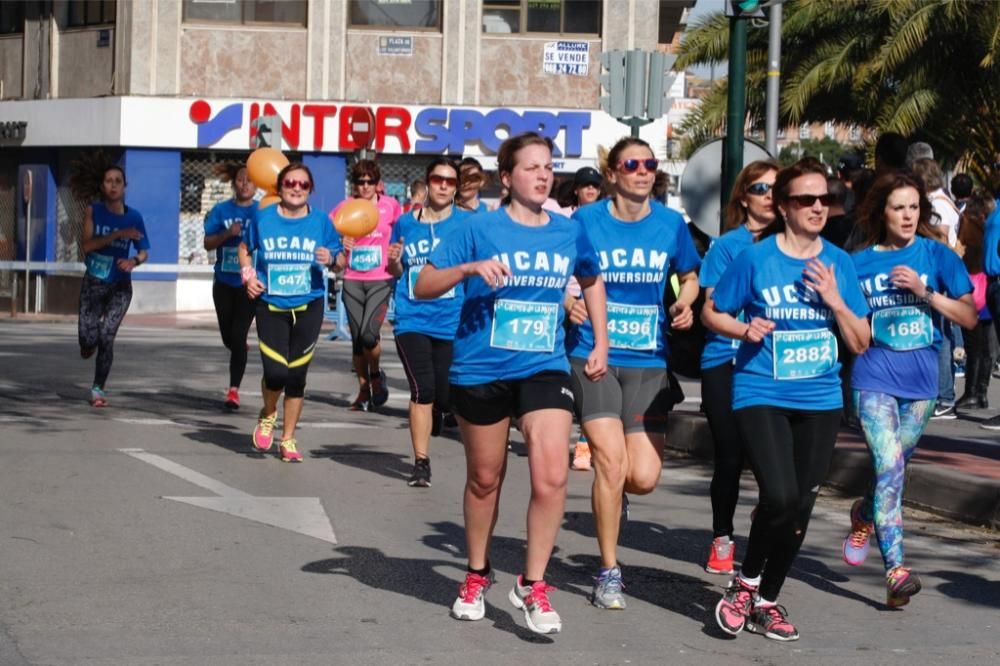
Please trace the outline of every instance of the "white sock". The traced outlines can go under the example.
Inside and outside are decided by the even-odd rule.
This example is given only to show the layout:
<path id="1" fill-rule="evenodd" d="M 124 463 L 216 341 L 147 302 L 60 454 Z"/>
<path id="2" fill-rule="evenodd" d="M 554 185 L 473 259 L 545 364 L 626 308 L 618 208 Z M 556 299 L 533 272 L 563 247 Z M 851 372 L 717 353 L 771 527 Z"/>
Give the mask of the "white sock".
<path id="1" fill-rule="evenodd" d="M 768 607 L 776 605 L 776 602 L 767 600 L 757 595 L 754 602 L 754 607 Z"/>
<path id="2" fill-rule="evenodd" d="M 759 576 L 752 578 L 747 577 L 741 573 L 738 577 L 747 585 L 755 588 L 759 586 L 761 581 L 761 577 Z"/>

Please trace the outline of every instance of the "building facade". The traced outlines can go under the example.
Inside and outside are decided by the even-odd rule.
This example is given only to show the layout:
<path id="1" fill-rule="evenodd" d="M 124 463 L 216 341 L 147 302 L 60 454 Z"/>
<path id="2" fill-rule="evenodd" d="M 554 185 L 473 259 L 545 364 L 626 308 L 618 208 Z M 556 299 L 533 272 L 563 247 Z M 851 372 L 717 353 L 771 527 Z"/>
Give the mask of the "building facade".
<path id="1" fill-rule="evenodd" d="M 474 156 L 491 170 L 496 149 L 505 136 L 529 129 L 546 133 L 556 141 L 556 171 L 569 172 L 596 161 L 598 145 L 609 146 L 629 130 L 599 110 L 600 52 L 615 49 L 669 49 L 677 40 L 693 0 L 35 0 L 0 3 L 0 297 L 24 299 L 24 259 L 30 256 L 29 308 L 52 311 L 74 311 L 82 258 L 79 243 L 83 206 L 70 195 L 67 181 L 75 159 L 98 148 L 123 165 L 128 175 L 127 203 L 143 213 L 153 249 L 148 264 L 136 273 L 133 311 L 211 309 L 209 255 L 202 249 L 201 222 L 210 207 L 230 194 L 212 170 L 219 161 L 244 159 L 256 140 L 255 118 L 278 115 L 282 151 L 312 167 L 318 186 L 312 204 L 328 210 L 346 195 L 346 173 L 360 143 L 355 124 L 369 119 L 374 129 L 372 143 L 384 172 L 388 194 L 403 198 L 407 185 L 434 155 Z M 642 135 L 661 153 L 666 150 L 665 120 L 643 128 Z"/>

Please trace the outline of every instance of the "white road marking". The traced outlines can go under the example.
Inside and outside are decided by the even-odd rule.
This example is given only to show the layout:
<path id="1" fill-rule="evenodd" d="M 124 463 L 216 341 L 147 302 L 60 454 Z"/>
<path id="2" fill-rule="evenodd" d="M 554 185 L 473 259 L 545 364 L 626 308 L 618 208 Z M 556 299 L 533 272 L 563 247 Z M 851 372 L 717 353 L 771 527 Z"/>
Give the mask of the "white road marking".
<path id="1" fill-rule="evenodd" d="M 256 497 L 160 456 L 137 448 L 123 448 L 119 451 L 220 496 L 216 497 L 190 497 L 166 496 L 162 498 L 228 514 L 291 531 L 331 543 L 336 545 L 336 538 L 328 517 L 318 497 Z"/>

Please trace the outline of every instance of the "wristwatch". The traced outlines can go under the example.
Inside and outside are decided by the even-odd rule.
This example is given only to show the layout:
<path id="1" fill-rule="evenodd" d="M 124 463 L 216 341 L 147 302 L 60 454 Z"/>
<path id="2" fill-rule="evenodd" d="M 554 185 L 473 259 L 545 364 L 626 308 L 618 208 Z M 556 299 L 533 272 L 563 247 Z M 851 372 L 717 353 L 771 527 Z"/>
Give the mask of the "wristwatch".
<path id="1" fill-rule="evenodd" d="M 924 295 L 921 298 L 922 301 L 927 304 L 930 304 L 931 300 L 933 296 L 936 293 L 932 286 L 926 286 L 926 290 Z"/>

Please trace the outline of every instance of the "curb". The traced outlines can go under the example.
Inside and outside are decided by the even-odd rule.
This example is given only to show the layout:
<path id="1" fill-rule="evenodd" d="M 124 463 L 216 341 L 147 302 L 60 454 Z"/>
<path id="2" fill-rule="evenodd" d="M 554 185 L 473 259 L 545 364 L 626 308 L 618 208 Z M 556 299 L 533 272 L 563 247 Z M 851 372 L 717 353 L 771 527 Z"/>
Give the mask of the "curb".
<path id="1" fill-rule="evenodd" d="M 962 522 L 996 530 L 1000 528 L 1000 480 L 961 473 L 949 469 L 915 461 L 907 465 L 904 504 Z M 714 457 L 710 431 L 705 417 L 699 414 L 673 412 L 670 417 L 667 433 L 667 449 L 709 462 Z M 825 485 L 848 495 L 863 495 L 873 476 L 868 452 L 836 448 Z"/>

